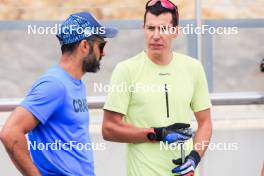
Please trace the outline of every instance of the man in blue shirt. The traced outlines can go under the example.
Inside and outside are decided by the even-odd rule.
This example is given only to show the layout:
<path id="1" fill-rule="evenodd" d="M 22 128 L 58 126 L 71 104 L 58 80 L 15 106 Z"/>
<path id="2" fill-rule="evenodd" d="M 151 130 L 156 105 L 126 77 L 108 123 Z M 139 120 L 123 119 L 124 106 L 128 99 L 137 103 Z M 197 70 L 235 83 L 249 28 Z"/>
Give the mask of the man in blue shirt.
<path id="1" fill-rule="evenodd" d="M 31 89 L 26 97 L 18 107 L 13 112 L 4 126 L 0 134 L 1 139 L 11 159 L 23 175 L 30 176 L 94 176 L 94 167 L 92 149 L 92 145 L 89 138 L 89 116 L 86 98 L 85 87 L 81 79 L 86 72 L 95 72 L 99 70 L 100 66 L 100 61 L 104 54 L 103 49 L 106 43 L 104 39 L 114 37 L 117 33 L 117 29 L 103 27 L 90 13 L 80 12 L 69 16 L 63 23 L 58 30 L 57 37 L 60 41 L 62 54 L 58 65 L 51 68 L 33 84 Z M 28 143 L 25 136 L 28 132 Z M 31 150 L 29 155 L 28 146 Z"/>

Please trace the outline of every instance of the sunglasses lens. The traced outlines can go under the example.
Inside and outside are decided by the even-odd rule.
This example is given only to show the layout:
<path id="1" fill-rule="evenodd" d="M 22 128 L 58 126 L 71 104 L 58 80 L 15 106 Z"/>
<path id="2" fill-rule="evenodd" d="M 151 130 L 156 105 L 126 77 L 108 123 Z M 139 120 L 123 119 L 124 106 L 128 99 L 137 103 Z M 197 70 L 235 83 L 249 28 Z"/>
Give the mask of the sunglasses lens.
<path id="1" fill-rule="evenodd" d="M 99 48 L 101 53 L 103 53 L 103 52 L 106 42 L 103 42 L 99 44 Z"/>
<path id="2" fill-rule="evenodd" d="M 147 5 L 148 7 L 151 6 L 155 5 L 158 1 L 159 0 L 154 0 L 150 1 Z"/>
<path id="3" fill-rule="evenodd" d="M 165 8 L 172 10 L 174 10 L 176 8 L 170 1 L 166 0 L 152 0 L 147 4 L 147 8 L 148 7 L 155 5 L 157 2 L 161 2 L 161 5 Z"/>
<path id="4" fill-rule="evenodd" d="M 173 10 L 175 8 L 173 4 L 169 1 L 165 0 L 164 0 L 162 1 L 161 2 L 162 6 L 168 9 Z"/>

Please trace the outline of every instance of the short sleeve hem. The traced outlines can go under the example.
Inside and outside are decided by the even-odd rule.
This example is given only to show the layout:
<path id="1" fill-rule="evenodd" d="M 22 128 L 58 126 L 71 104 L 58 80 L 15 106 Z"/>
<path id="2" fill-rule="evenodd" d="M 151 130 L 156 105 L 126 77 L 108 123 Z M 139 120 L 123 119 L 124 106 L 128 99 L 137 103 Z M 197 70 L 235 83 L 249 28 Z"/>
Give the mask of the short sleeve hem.
<path id="1" fill-rule="evenodd" d="M 192 112 L 197 112 L 201 111 L 212 108 L 212 105 L 210 104 L 203 106 L 202 105 L 192 109 L 194 111 Z"/>
<path id="2" fill-rule="evenodd" d="M 30 112 L 31 112 L 33 116 L 43 124 L 45 124 L 46 121 L 44 120 L 45 118 L 35 110 L 32 106 L 28 105 L 22 103 L 22 104 L 19 105 L 24 108 Z"/>
<path id="3" fill-rule="evenodd" d="M 125 116 L 128 115 L 126 114 L 128 113 L 123 110 L 119 108 L 105 106 L 104 105 L 103 110 L 106 110 L 111 111 L 122 114 Z"/>

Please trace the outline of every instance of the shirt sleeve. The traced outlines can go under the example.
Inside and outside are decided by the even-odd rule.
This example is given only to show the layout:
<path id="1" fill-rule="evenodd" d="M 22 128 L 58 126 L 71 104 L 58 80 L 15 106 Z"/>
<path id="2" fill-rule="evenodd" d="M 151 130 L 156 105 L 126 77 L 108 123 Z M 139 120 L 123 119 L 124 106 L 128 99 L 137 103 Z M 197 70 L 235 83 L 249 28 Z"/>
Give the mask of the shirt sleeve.
<path id="1" fill-rule="evenodd" d="M 114 70 L 111 77 L 110 85 L 110 89 L 107 96 L 105 104 L 103 109 L 120 113 L 126 115 L 127 115 L 127 112 L 130 99 L 131 95 L 130 89 L 130 85 L 131 83 L 128 71 L 124 65 L 120 64 L 118 64 Z"/>
<path id="2" fill-rule="evenodd" d="M 65 89 L 61 82 L 58 79 L 50 77 L 44 77 L 46 78 L 42 78 L 35 83 L 32 87 L 28 94 L 25 98 L 21 103 L 20 106 L 24 107 L 25 108 L 29 111 L 43 124 L 47 123 L 46 122 L 50 117 L 60 106 L 63 102 L 64 97 Z"/>
<path id="3" fill-rule="evenodd" d="M 202 65 L 199 63 L 198 65 L 196 77 L 196 81 L 194 87 L 194 91 L 191 102 L 191 108 L 194 112 L 198 112 L 209 108 L 212 106 L 208 90 L 208 86 L 205 73 Z"/>

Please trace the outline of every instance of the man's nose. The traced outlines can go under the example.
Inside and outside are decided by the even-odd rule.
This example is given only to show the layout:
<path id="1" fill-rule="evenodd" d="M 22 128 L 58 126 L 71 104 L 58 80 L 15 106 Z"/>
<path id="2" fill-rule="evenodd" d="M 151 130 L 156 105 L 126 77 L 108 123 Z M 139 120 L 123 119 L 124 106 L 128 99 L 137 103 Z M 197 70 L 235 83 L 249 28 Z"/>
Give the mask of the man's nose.
<path id="1" fill-rule="evenodd" d="M 155 40 L 159 40 L 160 38 L 160 34 L 161 36 L 160 31 L 158 28 L 156 28 L 153 35 L 153 39 Z"/>

